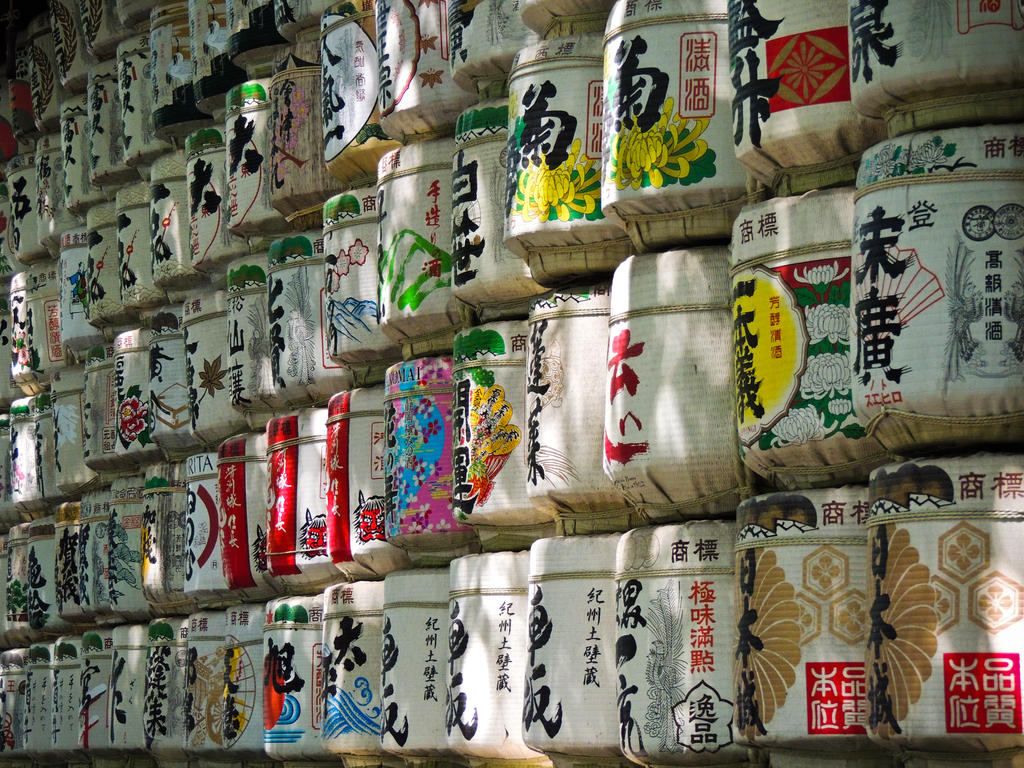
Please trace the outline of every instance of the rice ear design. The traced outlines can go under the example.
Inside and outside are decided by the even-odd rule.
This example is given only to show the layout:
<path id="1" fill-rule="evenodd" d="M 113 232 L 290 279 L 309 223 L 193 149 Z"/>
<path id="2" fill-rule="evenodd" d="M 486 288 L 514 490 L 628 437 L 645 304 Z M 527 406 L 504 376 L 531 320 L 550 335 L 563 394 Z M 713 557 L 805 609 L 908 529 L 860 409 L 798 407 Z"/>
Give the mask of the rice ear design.
<path id="1" fill-rule="evenodd" d="M 54 31 L 55 52 L 57 59 L 57 65 L 60 73 L 65 74 L 70 71 L 79 42 L 76 24 L 70 12 L 59 0 L 51 0 L 50 4 L 55 22 Z"/>

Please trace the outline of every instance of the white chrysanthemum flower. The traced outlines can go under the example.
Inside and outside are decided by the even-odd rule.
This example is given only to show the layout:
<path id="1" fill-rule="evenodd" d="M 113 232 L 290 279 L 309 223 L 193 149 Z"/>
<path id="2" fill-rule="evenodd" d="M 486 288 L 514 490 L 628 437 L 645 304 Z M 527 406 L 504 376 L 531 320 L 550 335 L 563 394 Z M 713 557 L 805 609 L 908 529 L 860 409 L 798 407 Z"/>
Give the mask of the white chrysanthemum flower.
<path id="1" fill-rule="evenodd" d="M 827 353 L 816 355 L 808 360 L 806 369 L 801 379 L 800 388 L 801 396 L 807 399 L 820 399 L 826 396 L 830 397 L 848 392 L 852 375 L 846 354 Z"/>
<path id="2" fill-rule="evenodd" d="M 806 325 L 811 344 L 817 344 L 827 338 L 831 344 L 844 343 L 849 344 L 849 308 L 843 305 L 831 304 L 820 304 L 809 307 L 805 310 Z"/>
<path id="3" fill-rule="evenodd" d="M 791 444 L 803 444 L 815 440 L 819 440 L 825 438 L 825 429 L 823 417 L 812 405 L 806 407 L 794 409 L 776 423 L 773 429 L 775 436 L 772 442 L 773 447 L 779 447 Z"/>
<path id="4" fill-rule="evenodd" d="M 830 264 L 821 264 L 811 267 L 806 267 L 802 269 L 798 269 L 794 271 L 794 277 L 797 281 L 810 285 L 821 285 L 828 284 L 847 275 L 849 271 L 848 267 L 844 267 L 840 272 L 839 261 L 834 261 Z"/>

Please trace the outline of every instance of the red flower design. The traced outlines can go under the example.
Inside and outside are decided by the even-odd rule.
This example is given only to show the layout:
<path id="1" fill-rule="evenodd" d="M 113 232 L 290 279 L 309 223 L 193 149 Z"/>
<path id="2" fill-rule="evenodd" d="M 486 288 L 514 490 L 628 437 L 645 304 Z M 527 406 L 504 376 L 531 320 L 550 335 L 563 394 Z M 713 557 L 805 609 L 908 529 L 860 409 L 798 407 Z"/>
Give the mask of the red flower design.
<path id="1" fill-rule="evenodd" d="M 143 432 L 147 429 L 148 405 L 137 397 L 131 396 L 122 401 L 118 409 L 119 417 L 118 428 L 123 438 L 129 442 L 133 441 Z"/>

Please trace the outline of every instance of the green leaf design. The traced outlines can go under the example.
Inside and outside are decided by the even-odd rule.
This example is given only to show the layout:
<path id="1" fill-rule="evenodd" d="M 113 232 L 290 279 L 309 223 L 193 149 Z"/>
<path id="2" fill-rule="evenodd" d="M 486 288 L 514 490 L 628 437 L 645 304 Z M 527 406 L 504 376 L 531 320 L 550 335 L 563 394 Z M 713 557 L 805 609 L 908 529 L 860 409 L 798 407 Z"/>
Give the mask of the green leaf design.
<path id="1" fill-rule="evenodd" d="M 799 286 L 793 290 L 799 306 L 814 306 L 820 302 L 818 295 L 812 290 L 805 286 Z"/>
<path id="2" fill-rule="evenodd" d="M 858 423 L 852 423 L 846 425 L 840 430 L 845 437 L 852 439 L 859 439 L 865 437 L 867 434 L 863 426 Z"/>

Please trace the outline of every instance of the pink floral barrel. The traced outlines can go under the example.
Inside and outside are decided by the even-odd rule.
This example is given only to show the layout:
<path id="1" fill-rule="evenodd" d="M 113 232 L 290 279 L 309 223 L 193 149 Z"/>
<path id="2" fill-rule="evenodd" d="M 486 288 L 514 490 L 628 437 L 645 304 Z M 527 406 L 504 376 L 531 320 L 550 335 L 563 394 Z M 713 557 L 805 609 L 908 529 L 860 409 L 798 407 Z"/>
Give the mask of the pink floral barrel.
<path id="1" fill-rule="evenodd" d="M 387 370 L 385 404 L 386 447 L 385 462 L 385 521 L 388 539 L 391 543 L 408 550 L 415 564 L 443 563 L 479 548 L 476 536 L 471 527 L 458 522 L 453 513 L 451 445 L 453 384 L 451 357 L 437 357 L 401 362 Z"/>

